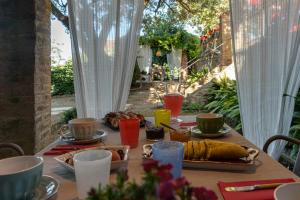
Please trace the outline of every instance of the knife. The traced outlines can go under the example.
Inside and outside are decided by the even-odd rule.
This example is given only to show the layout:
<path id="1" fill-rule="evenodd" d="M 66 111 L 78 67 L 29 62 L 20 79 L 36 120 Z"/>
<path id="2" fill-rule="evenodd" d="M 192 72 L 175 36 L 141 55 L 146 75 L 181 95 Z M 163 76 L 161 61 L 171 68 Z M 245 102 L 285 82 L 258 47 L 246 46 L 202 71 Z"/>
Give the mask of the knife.
<path id="1" fill-rule="evenodd" d="M 270 184 L 262 184 L 249 186 L 235 187 L 225 187 L 225 191 L 230 192 L 244 192 L 257 190 L 266 189 L 271 189 L 275 188 L 279 186 L 284 183 L 274 183 Z"/>

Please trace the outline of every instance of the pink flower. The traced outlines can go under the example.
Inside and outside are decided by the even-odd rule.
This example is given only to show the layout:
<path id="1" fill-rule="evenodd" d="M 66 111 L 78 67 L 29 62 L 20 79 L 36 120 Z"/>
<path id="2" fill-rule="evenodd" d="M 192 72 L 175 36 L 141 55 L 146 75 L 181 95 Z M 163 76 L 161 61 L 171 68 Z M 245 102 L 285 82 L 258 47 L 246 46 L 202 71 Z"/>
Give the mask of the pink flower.
<path id="1" fill-rule="evenodd" d="M 159 184 L 159 186 L 157 190 L 157 194 L 160 200 L 175 200 L 174 189 L 173 191 L 172 183 L 169 181 L 165 181 L 167 182 L 163 182 Z"/>
<path id="2" fill-rule="evenodd" d="M 172 175 L 169 171 L 168 171 L 161 170 L 157 171 L 154 175 L 159 178 L 160 183 L 161 182 L 165 182 L 171 180 L 172 180 L 173 176 Z"/>
<path id="3" fill-rule="evenodd" d="M 158 168 L 158 170 L 169 171 L 172 169 L 172 165 L 170 164 L 163 164 L 165 165 L 160 165 Z"/>
<path id="4" fill-rule="evenodd" d="M 193 192 L 194 196 L 197 200 L 216 200 L 218 199 L 215 193 L 211 190 L 209 190 L 203 187 L 199 187 L 197 188 L 193 188 Z"/>
<path id="5" fill-rule="evenodd" d="M 261 2 L 261 0 L 249 0 L 249 4 L 252 6 L 256 6 L 260 4 Z"/>
<path id="6" fill-rule="evenodd" d="M 209 30 L 207 34 L 210 35 L 211 35 L 215 32 L 213 30 Z"/>
<path id="7" fill-rule="evenodd" d="M 300 28 L 300 24 L 294 24 L 289 30 L 289 32 L 297 32 Z"/>
<path id="8" fill-rule="evenodd" d="M 145 172 L 149 172 L 153 170 L 153 169 L 157 169 L 158 167 L 158 161 L 154 160 L 144 160 L 142 164 Z"/>
<path id="9" fill-rule="evenodd" d="M 176 190 L 188 185 L 189 185 L 189 183 L 185 177 L 180 177 L 176 179 L 172 182 L 173 186 L 175 189 Z"/>
<path id="10" fill-rule="evenodd" d="M 204 36 L 201 36 L 200 38 L 202 42 L 206 41 L 208 38 L 205 34 Z"/>

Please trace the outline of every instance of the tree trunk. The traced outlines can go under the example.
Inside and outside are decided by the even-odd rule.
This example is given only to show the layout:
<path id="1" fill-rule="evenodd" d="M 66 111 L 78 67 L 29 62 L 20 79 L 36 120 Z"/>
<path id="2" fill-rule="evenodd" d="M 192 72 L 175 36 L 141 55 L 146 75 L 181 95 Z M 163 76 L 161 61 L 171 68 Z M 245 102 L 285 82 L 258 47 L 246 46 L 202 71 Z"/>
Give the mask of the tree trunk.
<path id="1" fill-rule="evenodd" d="M 182 82 L 185 82 L 187 78 L 188 72 L 188 62 L 187 51 L 185 50 L 183 50 L 182 53 L 181 65 L 180 74 L 180 78 Z"/>
<path id="2" fill-rule="evenodd" d="M 228 12 L 223 14 L 220 17 L 220 38 L 223 44 L 221 47 L 221 66 L 227 66 L 231 64 L 232 63 L 231 36 L 231 32 L 230 15 Z"/>

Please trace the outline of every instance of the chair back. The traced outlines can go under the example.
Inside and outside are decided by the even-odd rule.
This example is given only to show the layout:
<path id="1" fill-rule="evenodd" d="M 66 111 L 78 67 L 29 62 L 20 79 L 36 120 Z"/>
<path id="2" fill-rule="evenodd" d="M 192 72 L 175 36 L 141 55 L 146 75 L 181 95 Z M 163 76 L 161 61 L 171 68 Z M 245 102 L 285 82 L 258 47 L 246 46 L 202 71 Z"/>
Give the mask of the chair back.
<path id="1" fill-rule="evenodd" d="M 293 171 L 296 175 L 300 177 L 300 149 L 299 149 L 295 162 L 294 166 Z"/>
<path id="2" fill-rule="evenodd" d="M 24 155 L 24 151 L 23 150 L 19 145 L 12 143 L 0 143 L 0 149 L 5 149 L 9 148 L 7 149 L 12 149 L 20 156 Z M 6 156 L 7 158 L 7 155 Z"/>
<path id="3" fill-rule="evenodd" d="M 266 154 L 268 152 L 268 148 L 270 144 L 274 141 L 278 140 L 282 140 L 295 144 L 300 145 L 300 140 L 286 136 L 282 135 L 275 135 L 271 137 L 264 143 L 263 150 Z M 294 166 L 293 171 L 297 176 L 300 176 L 300 149 L 299 151 L 296 158 Z"/>

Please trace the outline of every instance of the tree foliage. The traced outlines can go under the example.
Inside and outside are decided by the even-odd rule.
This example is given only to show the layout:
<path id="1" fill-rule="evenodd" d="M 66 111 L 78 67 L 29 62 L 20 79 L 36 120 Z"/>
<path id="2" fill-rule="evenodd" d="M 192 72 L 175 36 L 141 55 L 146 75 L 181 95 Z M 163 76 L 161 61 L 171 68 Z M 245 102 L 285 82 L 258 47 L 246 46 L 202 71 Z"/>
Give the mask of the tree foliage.
<path id="1" fill-rule="evenodd" d="M 177 19 L 185 23 L 189 23 L 192 25 L 197 27 L 200 31 L 204 32 L 215 27 L 219 22 L 219 16 L 223 13 L 229 11 L 229 5 L 228 0 L 144 0 L 146 8 L 145 13 L 151 13 L 154 15 L 159 16 L 163 13 L 165 13 L 167 8 L 172 14 L 177 16 Z M 67 0 L 51 0 L 52 12 L 55 17 L 62 22 L 65 27 L 69 29 L 68 17 L 67 6 Z"/>
<path id="2" fill-rule="evenodd" d="M 168 53 L 174 48 L 182 49 L 187 50 L 188 58 L 191 59 L 199 55 L 201 50 L 199 36 L 194 35 L 186 31 L 185 28 L 184 22 L 178 21 L 177 17 L 173 14 L 169 7 L 164 13 L 159 13 L 159 17 L 158 15 L 153 15 L 153 13 L 148 11 L 145 12 L 143 20 L 142 29 L 143 34 L 140 38 L 140 44 L 145 45 L 150 45 L 154 52 L 160 51 L 162 55 L 159 57 L 163 57 L 167 53 Z"/>
<path id="3" fill-rule="evenodd" d="M 74 94 L 74 89 L 73 72 L 72 61 L 68 61 L 65 65 L 60 65 L 52 67 L 51 68 L 51 78 L 52 92 L 51 90 L 52 95 L 59 95 Z"/>
<path id="4" fill-rule="evenodd" d="M 229 10 L 229 1 L 227 0 L 182 0 L 182 2 L 186 2 L 187 6 L 188 4 L 188 10 L 183 7 L 179 7 L 178 15 L 179 19 L 186 21 L 187 21 L 192 25 L 198 27 L 199 31 L 206 32 L 216 27 L 219 23 L 219 18 L 222 13 L 230 11 Z"/>

